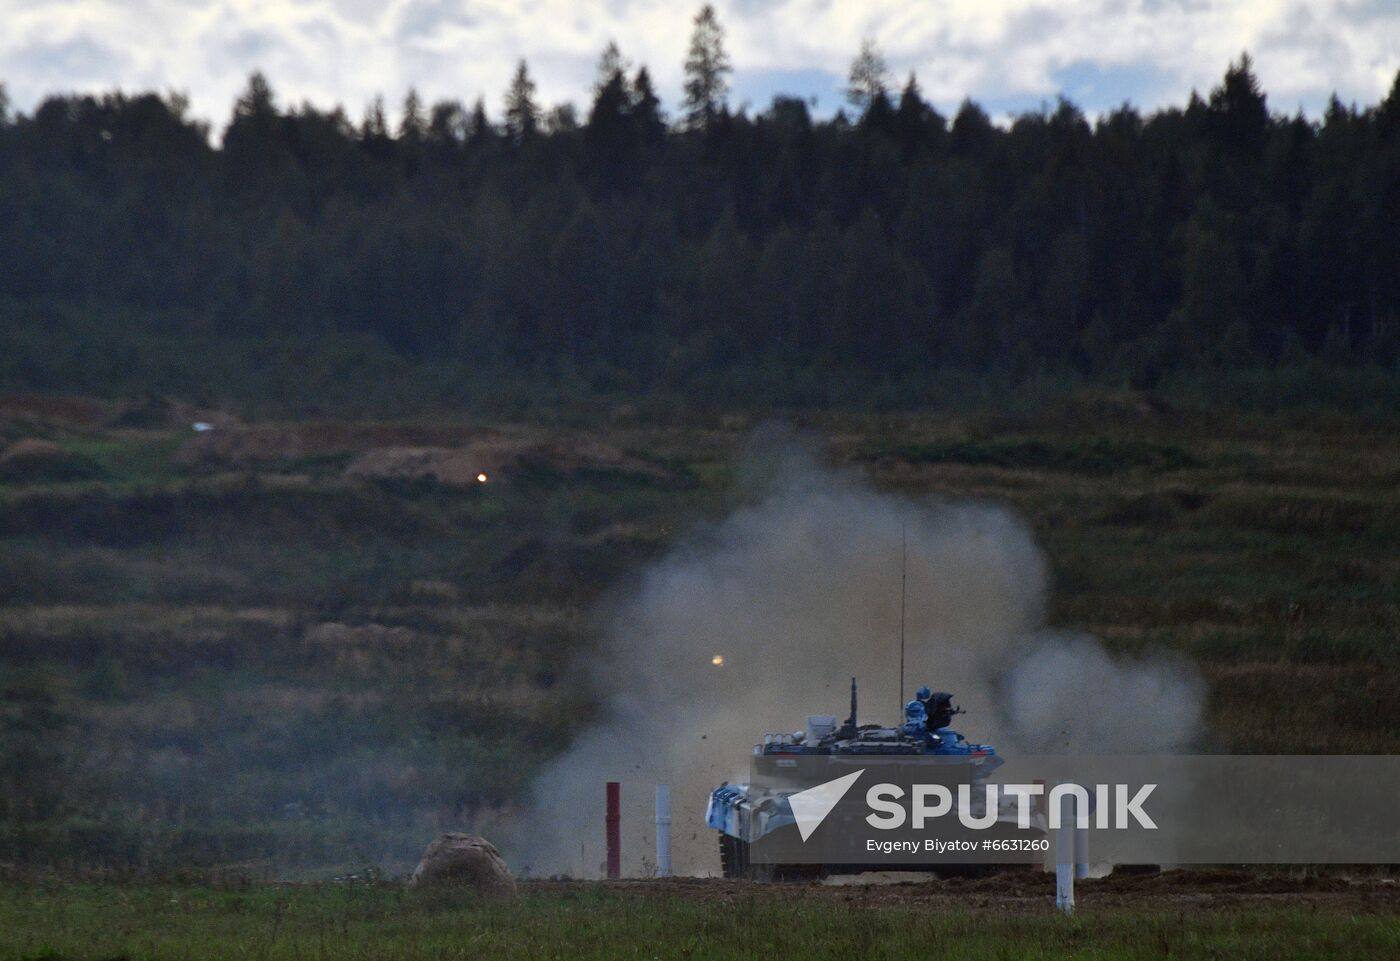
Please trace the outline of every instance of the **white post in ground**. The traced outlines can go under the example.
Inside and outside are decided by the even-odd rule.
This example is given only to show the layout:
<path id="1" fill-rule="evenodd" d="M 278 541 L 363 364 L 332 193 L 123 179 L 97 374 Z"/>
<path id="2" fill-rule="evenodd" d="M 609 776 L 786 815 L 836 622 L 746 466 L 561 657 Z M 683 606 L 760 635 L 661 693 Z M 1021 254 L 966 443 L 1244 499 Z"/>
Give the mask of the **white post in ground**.
<path id="1" fill-rule="evenodd" d="M 1059 825 L 1055 831 L 1056 909 L 1065 914 L 1074 913 L 1075 846 L 1076 822 L 1074 817 L 1075 803 L 1067 791 L 1058 797 L 1057 810 Z"/>
<path id="2" fill-rule="evenodd" d="M 655 792 L 656 860 L 656 872 L 658 877 L 668 877 L 672 874 L 671 861 L 671 818 L 670 807 L 671 791 L 669 785 L 656 785 Z"/>
<path id="3" fill-rule="evenodd" d="M 1089 875 L 1088 850 L 1089 836 L 1088 825 L 1075 827 L 1074 859 L 1075 863 L 1075 878 L 1080 879 L 1086 879 Z"/>

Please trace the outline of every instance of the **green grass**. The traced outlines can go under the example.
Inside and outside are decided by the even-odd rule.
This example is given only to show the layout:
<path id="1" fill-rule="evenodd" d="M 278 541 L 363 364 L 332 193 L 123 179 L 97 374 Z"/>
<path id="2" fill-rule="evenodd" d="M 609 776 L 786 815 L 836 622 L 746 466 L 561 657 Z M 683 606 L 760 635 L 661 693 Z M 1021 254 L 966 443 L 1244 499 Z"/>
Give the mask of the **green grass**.
<path id="1" fill-rule="evenodd" d="M 514 898 L 481 900 L 468 895 L 416 894 L 382 883 L 214 888 L 173 885 L 69 884 L 58 881 L 0 886 L 0 958 L 31 961 L 141 961 L 163 959 L 302 961 L 309 959 L 593 958 L 822 959 L 902 959 L 930 956 L 963 959 L 1038 959 L 1223 958 L 1266 961 L 1344 957 L 1394 957 L 1400 950 L 1400 926 L 1393 911 L 1363 914 L 1280 904 L 1236 908 L 1176 906 L 1095 909 L 1087 906 L 1069 920 L 1053 914 L 1048 899 L 1006 911 L 964 903 L 885 906 L 732 888 L 722 897 L 635 895 L 614 889 L 526 892 Z"/>
<path id="2" fill-rule="evenodd" d="M 182 434 L 148 433 L 127 437 L 86 437 L 67 440 L 62 444 L 66 450 L 97 465 L 103 477 L 116 478 L 135 483 L 150 483 L 168 480 L 185 472 L 173 463 L 174 456 L 185 439 Z"/>

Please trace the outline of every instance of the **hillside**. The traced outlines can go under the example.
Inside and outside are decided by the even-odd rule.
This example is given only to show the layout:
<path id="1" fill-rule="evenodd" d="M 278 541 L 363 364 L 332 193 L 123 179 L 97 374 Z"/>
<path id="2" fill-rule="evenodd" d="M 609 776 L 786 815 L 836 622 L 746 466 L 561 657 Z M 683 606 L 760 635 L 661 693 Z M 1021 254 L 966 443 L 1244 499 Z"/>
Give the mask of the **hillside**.
<path id="1" fill-rule="evenodd" d="M 401 871 L 436 829 L 488 820 L 521 804 L 534 771 L 599 716 L 604 696 L 575 665 L 598 641 L 600 611 L 637 573 L 699 521 L 720 516 L 746 497 L 733 463 L 752 426 L 737 417 L 706 423 L 559 426 L 469 420 L 246 422 L 221 411 L 165 403 L 8 396 L 0 409 L 0 863 L 164 867 L 221 864 L 280 874 L 374 865 Z M 808 415 L 828 460 L 867 473 L 881 490 L 1003 503 L 1027 519 L 1051 566 L 1051 625 L 1094 632 L 1121 654 L 1167 645 L 1194 658 L 1209 681 L 1208 715 L 1215 747 L 1240 751 L 1390 753 L 1400 750 L 1400 682 L 1395 681 L 1400 462 L 1391 421 L 1339 415 L 1245 415 L 1185 407 L 1149 394 L 1073 394 L 1035 412 L 892 416 Z"/>

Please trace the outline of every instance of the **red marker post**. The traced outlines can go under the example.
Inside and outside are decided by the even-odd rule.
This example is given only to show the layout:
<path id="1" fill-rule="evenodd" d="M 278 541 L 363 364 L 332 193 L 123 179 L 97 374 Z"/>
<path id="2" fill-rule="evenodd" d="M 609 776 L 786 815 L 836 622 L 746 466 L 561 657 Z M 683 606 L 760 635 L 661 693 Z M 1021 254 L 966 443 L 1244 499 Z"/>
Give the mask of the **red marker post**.
<path id="1" fill-rule="evenodd" d="M 620 782 L 606 782 L 606 848 L 607 852 L 606 871 L 608 879 L 619 879 L 620 873 Z"/>

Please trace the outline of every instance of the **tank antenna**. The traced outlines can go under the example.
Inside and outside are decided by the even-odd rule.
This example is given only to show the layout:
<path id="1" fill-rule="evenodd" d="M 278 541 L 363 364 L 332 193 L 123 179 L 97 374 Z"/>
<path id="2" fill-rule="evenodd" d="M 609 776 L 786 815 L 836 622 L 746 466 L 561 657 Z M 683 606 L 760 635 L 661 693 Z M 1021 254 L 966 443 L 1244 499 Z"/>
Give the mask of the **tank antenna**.
<path id="1" fill-rule="evenodd" d="M 907 583 L 907 519 L 902 522 L 901 584 L 900 629 L 899 701 L 896 715 L 897 719 L 902 716 L 904 705 L 905 675 L 905 634 Z"/>

